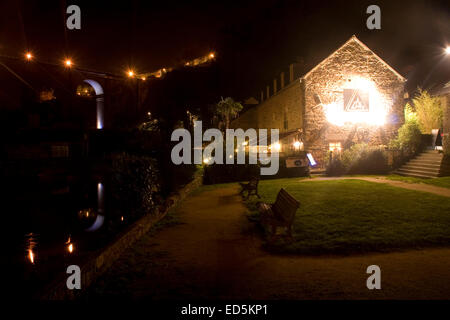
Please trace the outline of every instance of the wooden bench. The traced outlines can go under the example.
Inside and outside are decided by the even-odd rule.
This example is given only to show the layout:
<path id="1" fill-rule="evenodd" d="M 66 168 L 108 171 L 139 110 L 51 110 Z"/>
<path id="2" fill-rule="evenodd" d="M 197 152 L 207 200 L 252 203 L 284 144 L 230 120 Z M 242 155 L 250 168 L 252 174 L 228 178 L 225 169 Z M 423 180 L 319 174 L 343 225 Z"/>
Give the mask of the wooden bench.
<path id="1" fill-rule="evenodd" d="M 242 189 L 240 192 L 240 193 L 242 196 L 244 192 L 247 191 L 247 199 L 249 198 L 252 193 L 258 197 L 259 198 L 260 198 L 260 194 L 259 196 L 258 191 L 259 177 L 252 177 L 249 182 L 250 183 L 240 183 Z"/>
<path id="2" fill-rule="evenodd" d="M 259 203 L 259 208 L 260 213 L 261 221 L 263 225 L 270 225 L 272 230 L 272 236 L 276 236 L 277 227 L 283 227 L 287 228 L 287 235 L 292 238 L 292 227 L 296 212 L 300 205 L 300 203 L 294 198 L 285 190 L 282 188 L 279 192 L 276 199 L 275 203 L 271 204 Z"/>

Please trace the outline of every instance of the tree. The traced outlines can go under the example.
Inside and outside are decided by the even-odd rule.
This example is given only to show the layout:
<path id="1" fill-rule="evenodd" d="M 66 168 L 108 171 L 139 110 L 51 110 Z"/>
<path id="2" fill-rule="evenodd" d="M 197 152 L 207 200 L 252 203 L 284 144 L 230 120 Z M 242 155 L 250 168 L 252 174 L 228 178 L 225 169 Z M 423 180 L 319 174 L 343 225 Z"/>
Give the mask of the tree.
<path id="1" fill-rule="evenodd" d="M 438 97 L 433 97 L 426 91 L 419 88 L 417 94 L 412 100 L 415 111 L 420 128 L 421 132 L 425 134 L 430 134 L 433 129 L 438 129 L 442 127 L 443 115 L 443 108 Z"/>
<path id="2" fill-rule="evenodd" d="M 234 101 L 231 97 L 227 97 L 226 99 L 221 98 L 221 99 L 216 105 L 215 111 L 216 113 L 219 117 L 225 124 L 225 128 L 228 129 L 231 121 L 232 120 L 237 117 L 239 113 L 243 108 L 243 106 L 238 102 Z"/>

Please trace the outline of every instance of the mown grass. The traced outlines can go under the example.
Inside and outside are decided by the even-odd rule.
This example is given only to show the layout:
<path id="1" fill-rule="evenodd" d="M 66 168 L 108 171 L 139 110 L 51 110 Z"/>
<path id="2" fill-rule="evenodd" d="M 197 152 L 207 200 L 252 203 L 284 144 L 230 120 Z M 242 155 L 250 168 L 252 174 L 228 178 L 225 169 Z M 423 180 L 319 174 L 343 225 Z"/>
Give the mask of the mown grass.
<path id="1" fill-rule="evenodd" d="M 445 177 L 431 178 L 429 179 L 425 178 L 409 177 L 397 175 L 390 175 L 385 177 L 390 180 L 401 181 L 409 183 L 422 183 L 437 186 L 439 187 L 450 188 L 450 177 Z"/>
<path id="2" fill-rule="evenodd" d="M 300 181 L 299 179 L 281 179 L 260 182 L 259 192 L 263 199 L 253 198 L 246 203 L 254 216 L 255 214 L 257 201 L 274 202 L 278 192 L 282 187 L 301 202 L 294 224 L 294 241 L 287 241 L 282 238 L 274 242 L 267 242 L 267 248 L 271 251 L 280 253 L 319 254 L 327 253 L 334 254 L 362 253 L 366 252 L 450 245 L 450 199 L 433 194 L 398 188 L 392 186 L 359 180 Z"/>

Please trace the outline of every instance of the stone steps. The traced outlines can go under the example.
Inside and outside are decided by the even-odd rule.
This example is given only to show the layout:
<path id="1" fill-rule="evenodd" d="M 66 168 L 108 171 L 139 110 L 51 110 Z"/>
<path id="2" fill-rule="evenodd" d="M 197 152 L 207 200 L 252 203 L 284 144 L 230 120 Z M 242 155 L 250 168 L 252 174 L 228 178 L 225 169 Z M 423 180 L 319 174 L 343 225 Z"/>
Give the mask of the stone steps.
<path id="1" fill-rule="evenodd" d="M 409 161 L 404 165 L 395 171 L 394 173 L 405 176 L 417 177 L 422 178 L 433 178 L 441 176 L 443 172 L 442 163 L 443 155 L 435 150 L 427 150 Z"/>

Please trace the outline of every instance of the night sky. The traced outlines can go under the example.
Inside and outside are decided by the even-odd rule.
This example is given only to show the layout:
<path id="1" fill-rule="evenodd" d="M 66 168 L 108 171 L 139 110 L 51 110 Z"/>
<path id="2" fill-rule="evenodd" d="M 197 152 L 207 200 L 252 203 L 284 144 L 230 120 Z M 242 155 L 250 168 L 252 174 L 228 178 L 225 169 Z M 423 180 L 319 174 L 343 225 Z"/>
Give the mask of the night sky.
<path id="1" fill-rule="evenodd" d="M 429 86 L 447 77 L 450 72 L 450 57 L 444 58 L 442 51 L 450 42 L 450 1 L 264 1 L 180 1 L 49 1 L 23 0 L 19 1 L 3 1 L 0 5 L 0 50 L 2 54 L 20 56 L 29 48 L 39 60 L 57 62 L 67 55 L 71 57 L 78 66 L 122 74 L 129 66 L 141 73 L 173 65 L 183 60 L 203 55 L 214 49 L 218 55 L 218 60 L 233 86 L 232 91 L 237 98 L 254 95 L 282 71 L 291 63 L 303 61 L 305 72 L 336 49 L 354 34 L 402 74 L 410 80 L 409 87 L 420 85 Z M 81 30 L 66 30 L 65 25 L 65 10 L 69 4 L 79 4 L 82 13 Z M 380 5 L 382 14 L 381 30 L 367 30 L 366 25 L 366 7 L 371 4 Z"/>

